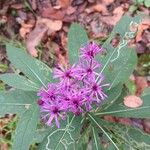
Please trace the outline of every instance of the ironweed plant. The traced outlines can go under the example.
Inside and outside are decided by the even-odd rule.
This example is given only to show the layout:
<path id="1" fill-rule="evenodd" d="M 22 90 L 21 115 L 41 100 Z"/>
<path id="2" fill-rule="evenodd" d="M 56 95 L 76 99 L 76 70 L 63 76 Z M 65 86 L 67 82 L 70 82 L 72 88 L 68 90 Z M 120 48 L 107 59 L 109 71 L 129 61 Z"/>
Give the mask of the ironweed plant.
<path id="1" fill-rule="evenodd" d="M 6 92 L 0 92 L 0 102 L 1 106 L 0 111 L 0 116 L 10 113 L 19 115 L 19 119 L 14 136 L 12 150 L 28 150 L 33 143 L 37 143 L 37 149 L 42 150 L 99 150 L 103 149 L 110 150 L 127 150 L 131 149 L 136 150 L 146 150 L 150 149 L 150 136 L 134 126 L 129 126 L 115 123 L 104 120 L 104 116 L 108 115 L 127 118 L 150 118 L 150 103 L 149 99 L 150 95 L 150 88 L 146 88 L 141 97 L 143 101 L 143 105 L 137 108 L 128 108 L 123 103 L 123 97 L 129 94 L 127 89 L 124 85 L 135 68 L 137 63 L 137 56 L 135 50 L 128 47 L 128 44 L 136 34 L 141 17 L 137 16 L 136 17 L 124 16 L 118 23 L 113 30 L 109 38 L 101 46 L 97 43 L 89 40 L 85 31 L 80 25 L 75 23 L 71 25 L 68 35 L 68 48 L 69 62 L 68 66 L 63 66 L 60 64 L 56 64 L 54 68 L 50 68 L 40 61 L 30 56 L 24 51 L 10 44 L 6 44 L 7 55 L 13 66 L 21 72 L 19 73 L 9 73 L 0 75 L 0 79 L 13 88 Z M 112 46 L 111 41 L 118 33 L 120 37 L 119 44 L 115 47 Z"/>

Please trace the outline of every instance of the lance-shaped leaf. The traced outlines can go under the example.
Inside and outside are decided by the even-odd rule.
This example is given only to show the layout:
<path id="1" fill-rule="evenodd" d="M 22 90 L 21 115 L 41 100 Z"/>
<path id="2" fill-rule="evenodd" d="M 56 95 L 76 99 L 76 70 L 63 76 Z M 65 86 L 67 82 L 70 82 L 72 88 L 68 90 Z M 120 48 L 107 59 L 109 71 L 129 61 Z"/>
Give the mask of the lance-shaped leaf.
<path id="1" fill-rule="evenodd" d="M 100 73 L 101 75 L 101 73 L 105 74 L 106 78 L 106 82 L 111 84 L 110 88 L 115 87 L 119 82 L 124 83 L 128 78 L 133 71 L 137 63 L 137 57 L 135 52 L 133 49 L 129 49 L 128 44 L 128 43 L 132 37 L 133 38 L 136 32 L 137 26 L 140 20 L 140 17 L 134 17 L 124 16 L 118 23 L 114 28 L 108 40 L 102 45 L 105 50 L 106 50 L 106 55 L 99 55 L 96 59 L 102 63 L 102 67 Z M 120 35 L 120 42 L 117 47 L 113 47 L 111 44 L 111 40 L 118 34 Z M 133 30 L 134 27 L 134 32 Z"/>
<path id="2" fill-rule="evenodd" d="M 92 150 L 102 150 L 103 148 L 102 149 L 102 144 L 100 140 L 100 137 L 99 136 L 96 128 L 92 127 L 92 136 L 93 134 L 92 139 Z"/>
<path id="3" fill-rule="evenodd" d="M 19 48 L 17 48 L 11 45 L 7 44 L 6 47 L 8 57 L 11 62 L 16 68 L 21 70 L 29 79 L 38 84 L 41 86 L 45 86 L 45 88 L 47 84 L 51 79 L 51 72 L 50 68 L 40 61 L 32 57 L 26 53 L 26 52 Z"/>
<path id="4" fill-rule="evenodd" d="M 23 76 L 12 73 L 8 73 L 6 74 L 0 75 L 0 80 L 1 80 L 11 86 L 15 88 L 20 89 L 26 91 L 38 91 L 41 87 L 37 84 L 28 79 Z"/>
<path id="5" fill-rule="evenodd" d="M 38 129 L 36 131 L 33 139 L 33 143 L 41 143 L 44 139 L 47 135 L 48 136 L 50 129 L 49 127 L 44 127 L 46 128 Z"/>
<path id="6" fill-rule="evenodd" d="M 13 143 L 12 150 L 28 150 L 29 148 L 31 143 L 32 143 L 35 133 L 39 117 L 39 109 L 36 103 L 24 113 L 22 114 L 18 123 L 17 126 L 14 137 Z"/>
<path id="7" fill-rule="evenodd" d="M 34 92 L 29 92 L 25 91 L 27 92 L 20 90 L 13 90 L 11 91 L 5 92 L 1 91 L 0 94 L 0 116 L 4 116 L 6 114 L 10 114 L 8 113 L 15 114 L 21 114 L 30 108 L 33 102 L 35 102 L 37 99 L 36 93 Z"/>
<path id="8" fill-rule="evenodd" d="M 82 150 L 80 149 L 84 150 L 88 150 L 87 149 L 89 143 L 89 139 L 91 134 L 91 127 L 90 126 L 85 128 L 84 128 L 80 136 L 76 142 L 76 145 L 75 150 Z"/>
<path id="9" fill-rule="evenodd" d="M 70 64 L 72 64 L 77 63 L 77 62 L 79 59 L 79 51 L 80 47 L 87 43 L 88 41 L 88 37 L 85 30 L 78 24 L 77 23 L 73 23 L 70 28 L 69 30 L 68 37 L 68 42 L 69 56 L 69 60 Z"/>
<path id="10" fill-rule="evenodd" d="M 139 129 L 132 126 L 126 126 L 121 124 L 117 124 L 112 122 L 104 121 L 106 120 L 99 119 L 99 122 L 104 125 L 106 129 L 107 128 L 110 133 L 112 138 L 116 139 L 116 143 L 119 145 L 120 149 L 125 150 L 130 149 L 135 150 L 139 149 L 140 150 L 146 150 L 150 149 L 150 135 Z"/>
<path id="11" fill-rule="evenodd" d="M 100 130 L 98 131 L 101 131 L 108 139 L 112 144 L 113 146 L 116 150 L 120 150 L 118 146 L 113 140 L 108 132 L 104 130 L 106 129 L 103 128 L 103 124 L 98 120 L 101 119 L 97 116 L 95 116 L 91 113 L 88 113 L 88 117 L 91 122 L 92 126 L 98 129 Z"/>
<path id="12" fill-rule="evenodd" d="M 50 130 L 48 135 L 39 146 L 39 148 L 37 149 L 44 150 L 42 149 L 49 150 L 62 150 L 71 149 L 75 149 L 75 143 L 80 134 L 81 121 L 81 117 L 76 117 L 72 115 L 68 115 L 66 121 L 62 121 L 61 123 L 61 127 L 57 129 L 58 128 L 52 127 L 50 127 Z"/>
<path id="13" fill-rule="evenodd" d="M 96 115 L 110 115 L 108 114 L 115 116 L 123 117 L 144 118 L 150 118 L 150 99 L 149 101 L 150 97 L 150 88 L 146 88 L 148 89 L 145 89 L 141 97 L 141 98 L 143 101 L 143 105 L 141 107 L 135 108 L 129 108 L 124 105 L 123 102 L 124 95 L 123 95 L 117 99 L 113 105 L 112 105 L 107 109 L 106 109 L 102 112 L 97 113 Z"/>
<path id="14" fill-rule="evenodd" d="M 118 85 L 111 89 L 106 91 L 105 93 L 107 93 L 107 97 L 105 101 L 100 105 L 100 110 L 102 111 L 106 109 L 112 105 L 118 98 L 121 94 L 122 90 L 122 86 L 123 85 L 119 84 Z"/>

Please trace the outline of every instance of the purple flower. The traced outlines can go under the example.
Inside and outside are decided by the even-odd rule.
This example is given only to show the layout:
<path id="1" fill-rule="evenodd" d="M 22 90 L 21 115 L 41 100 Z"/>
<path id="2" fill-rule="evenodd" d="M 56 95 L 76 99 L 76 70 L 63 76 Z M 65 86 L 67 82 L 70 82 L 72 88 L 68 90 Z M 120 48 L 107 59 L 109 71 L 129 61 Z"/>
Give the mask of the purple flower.
<path id="1" fill-rule="evenodd" d="M 99 83 L 98 83 L 94 80 L 90 82 L 87 82 L 88 87 L 87 85 L 87 91 L 92 95 L 94 99 L 96 98 L 97 103 L 98 103 L 102 102 L 106 97 L 107 99 L 107 95 L 103 92 L 103 87 L 110 86 L 109 84 L 102 84 L 101 86 L 101 84 L 104 79 L 104 78 L 102 75 L 99 81 Z"/>
<path id="2" fill-rule="evenodd" d="M 78 66 L 78 72 L 80 75 L 80 79 L 85 79 L 83 78 L 87 79 L 92 80 L 90 79 L 95 79 L 95 76 L 99 74 L 95 71 L 98 67 L 99 69 L 101 65 L 96 62 L 97 61 L 89 60 L 85 60 L 84 62 L 80 62 L 80 64 Z"/>
<path id="3" fill-rule="evenodd" d="M 70 94 L 71 98 L 70 97 L 71 100 L 69 102 L 69 107 L 71 112 L 72 112 L 76 115 L 78 115 L 83 112 L 82 106 L 83 104 L 83 95 L 81 95 L 81 93 L 77 91 L 75 92 L 77 93 L 73 93 L 71 96 Z"/>
<path id="4" fill-rule="evenodd" d="M 51 126 L 52 122 L 55 121 L 58 128 L 60 127 L 60 120 L 64 120 L 66 117 L 67 113 L 72 113 L 75 115 L 79 115 L 82 113 L 93 110 L 92 109 L 94 104 L 99 105 L 102 101 L 106 99 L 107 95 L 104 92 L 103 86 L 104 87 L 106 87 L 110 85 L 108 84 L 102 84 L 103 81 L 104 83 L 104 77 L 101 73 L 100 75 L 98 71 L 100 69 L 101 65 L 94 60 L 94 58 L 100 51 L 101 53 L 102 48 L 99 48 L 94 42 L 90 42 L 92 43 L 89 43 L 85 46 L 81 48 L 81 58 L 78 64 L 72 66 L 67 68 L 63 68 L 62 66 L 57 66 L 54 70 L 54 78 L 58 78 L 60 80 L 56 83 L 49 83 L 46 89 L 42 87 L 37 94 L 40 97 L 37 103 L 38 103 L 39 106 L 41 111 L 42 118 L 46 123 L 49 126 Z M 97 82 L 96 78 L 100 79 Z"/>
<path id="5" fill-rule="evenodd" d="M 64 113 L 62 113 L 64 109 L 63 107 L 64 106 L 60 104 L 62 103 L 54 102 L 56 103 L 51 103 L 45 102 L 42 106 L 41 111 L 43 116 L 42 119 L 47 120 L 47 123 L 45 123 L 49 126 L 51 126 L 52 121 L 55 120 L 56 124 L 56 126 L 59 128 L 60 127 L 59 118 L 64 119 L 65 117 Z"/>
<path id="6" fill-rule="evenodd" d="M 92 105 L 94 101 L 93 102 L 93 98 L 90 94 L 86 94 L 84 98 L 84 102 L 86 111 L 90 111 L 92 109 Z"/>
<path id="7" fill-rule="evenodd" d="M 103 47 L 99 47 L 95 42 L 91 42 L 89 43 L 83 47 L 81 49 L 81 58 L 86 59 L 93 59 L 100 51 L 101 53 L 103 49 L 101 48 Z"/>
<path id="8" fill-rule="evenodd" d="M 77 69 L 76 68 L 74 64 L 73 66 L 67 69 L 63 68 L 64 67 L 59 67 L 54 69 L 54 78 L 59 78 L 60 80 L 60 84 L 64 86 L 67 85 L 69 85 L 72 79 L 76 78 L 78 75 L 76 72 Z"/>
<path id="9" fill-rule="evenodd" d="M 48 85 L 48 89 L 47 90 L 43 88 L 39 91 L 37 95 L 41 97 L 42 97 L 43 100 L 55 100 L 55 97 L 57 93 L 57 92 L 56 88 L 57 90 L 56 84 L 52 83 L 49 83 Z"/>

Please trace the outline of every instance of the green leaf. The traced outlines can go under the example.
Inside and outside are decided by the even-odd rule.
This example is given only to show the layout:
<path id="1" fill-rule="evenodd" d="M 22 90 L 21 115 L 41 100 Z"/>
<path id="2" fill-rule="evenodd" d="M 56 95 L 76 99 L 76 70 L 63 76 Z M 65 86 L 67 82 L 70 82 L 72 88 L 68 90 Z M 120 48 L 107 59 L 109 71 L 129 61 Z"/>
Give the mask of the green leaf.
<path id="1" fill-rule="evenodd" d="M 144 0 L 144 5 L 149 8 L 150 6 L 150 0 Z"/>
<path id="2" fill-rule="evenodd" d="M 33 143 L 41 143 L 44 139 L 47 135 L 48 137 L 49 131 L 49 127 L 46 128 L 41 129 L 37 129 L 36 131 L 33 139 Z"/>
<path id="3" fill-rule="evenodd" d="M 11 90 L 13 91 L 5 92 L 1 91 L 0 94 L 0 107 L 1 105 L 0 112 L 0 116 L 4 116 L 6 114 L 10 114 L 8 113 L 14 114 L 18 114 L 20 115 L 31 107 L 32 103 L 36 101 L 37 99 L 36 93 L 32 92 L 27 92 L 20 90 Z"/>
<path id="4" fill-rule="evenodd" d="M 102 45 L 103 47 L 106 51 L 106 55 L 98 55 L 97 58 L 102 64 L 102 69 L 101 67 L 100 76 L 102 72 L 106 77 L 106 83 L 110 83 L 111 84 L 110 89 L 114 87 L 119 83 L 123 83 L 126 81 L 133 71 L 137 63 L 137 59 L 136 52 L 128 47 L 128 44 L 130 40 L 131 39 L 135 36 L 136 32 L 136 27 L 139 22 L 141 18 L 142 17 L 134 17 L 134 18 L 127 16 L 123 16 L 122 18 L 117 24 L 114 28 L 110 36 L 106 42 Z M 111 45 L 111 42 L 114 37 L 115 39 L 116 34 L 119 34 L 120 36 L 120 42 L 116 48 Z M 133 26 L 135 31 L 133 33 Z M 132 32 L 131 30 L 132 28 Z"/>
<path id="5" fill-rule="evenodd" d="M 88 113 L 89 120 L 90 120 L 93 126 L 94 127 L 100 130 L 109 140 L 117 150 L 120 150 L 116 144 L 112 139 L 110 135 L 106 132 L 102 126 L 104 125 L 100 123 L 102 122 L 98 121 L 101 119 L 99 117 L 95 116 L 92 114 Z"/>
<path id="6" fill-rule="evenodd" d="M 130 94 L 133 95 L 135 94 L 137 89 L 136 90 L 136 86 L 135 82 L 129 79 L 126 83 L 127 84 L 125 84 L 128 89 Z"/>
<path id="7" fill-rule="evenodd" d="M 127 126 L 120 124 L 115 123 L 106 121 L 101 119 L 99 119 L 99 122 L 105 126 L 110 133 L 113 139 L 116 139 L 116 143 L 120 146 L 118 147 L 123 147 L 122 150 L 132 149 L 133 150 L 146 150 L 150 149 L 150 135 L 137 128 L 131 126 Z"/>
<path id="8" fill-rule="evenodd" d="M 59 150 L 74 149 L 75 147 L 75 142 L 79 136 L 80 134 L 81 121 L 81 117 L 76 117 L 72 115 L 68 115 L 67 120 L 61 122 L 61 126 L 58 130 L 56 127 L 51 127 L 48 135 L 39 146 L 39 149 L 41 150 L 46 149 Z"/>
<path id="9" fill-rule="evenodd" d="M 92 150 L 102 150 L 100 139 L 100 137 L 99 136 L 96 128 L 92 127 L 92 136 L 93 134 L 92 143 Z"/>
<path id="10" fill-rule="evenodd" d="M 69 56 L 69 60 L 70 64 L 72 64 L 77 63 L 77 62 L 79 58 L 79 51 L 80 47 L 87 43 L 88 41 L 88 37 L 85 30 L 78 24 L 77 23 L 73 23 L 70 28 L 69 30 L 68 37 L 68 42 Z"/>
<path id="11" fill-rule="evenodd" d="M 96 115 L 110 115 L 122 117 L 144 118 L 150 118 L 150 99 L 149 101 L 150 97 L 150 88 L 146 88 L 148 89 L 145 89 L 141 97 L 141 98 L 143 101 L 143 105 L 141 107 L 135 108 L 129 108 L 124 105 L 123 102 L 124 95 L 118 98 L 118 99 L 114 104 L 104 111 L 102 112 L 97 113 Z"/>
<path id="12" fill-rule="evenodd" d="M 76 143 L 76 147 L 75 150 L 82 150 L 80 149 L 84 150 L 87 150 L 87 145 L 88 147 L 89 140 L 91 133 L 91 127 L 90 126 L 86 128 L 85 128 L 83 132 L 81 134 Z"/>
<path id="13" fill-rule="evenodd" d="M 27 91 L 36 91 L 41 88 L 36 84 L 35 83 L 28 79 L 23 76 L 22 76 L 15 74 L 11 73 L 7 73 L 7 74 L 0 75 L 0 80 L 1 80 L 9 85 L 18 89 L 21 89 Z"/>
<path id="14" fill-rule="evenodd" d="M 137 0 L 137 3 L 140 5 L 142 5 L 144 1 L 145 0 Z"/>
<path id="15" fill-rule="evenodd" d="M 106 91 L 105 93 L 107 93 L 107 97 L 105 101 L 101 104 L 100 109 L 102 111 L 106 109 L 112 105 L 118 98 L 121 94 L 122 90 L 122 86 L 123 85 L 119 84 L 118 85 L 111 89 Z"/>
<path id="16" fill-rule="evenodd" d="M 32 143 L 35 133 L 39 117 L 39 109 L 36 103 L 33 106 L 24 113 L 22 114 L 20 119 L 17 125 L 17 127 L 15 133 L 12 149 L 13 150 L 28 150 L 31 143 Z"/>
<path id="17" fill-rule="evenodd" d="M 30 80 L 38 84 L 38 85 L 46 87 L 47 83 L 50 82 L 51 78 L 51 72 L 50 68 L 43 63 L 27 54 L 26 52 L 9 44 L 7 44 L 6 47 L 8 57 L 11 62 L 16 68 L 21 70 Z"/>

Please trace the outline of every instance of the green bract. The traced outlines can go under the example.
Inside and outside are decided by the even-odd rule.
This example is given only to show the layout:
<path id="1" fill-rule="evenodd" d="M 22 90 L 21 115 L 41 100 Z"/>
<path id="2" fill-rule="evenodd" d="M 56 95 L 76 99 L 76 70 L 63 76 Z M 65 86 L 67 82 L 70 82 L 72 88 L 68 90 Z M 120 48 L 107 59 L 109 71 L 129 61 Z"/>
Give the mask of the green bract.
<path id="1" fill-rule="evenodd" d="M 0 92 L 0 115 L 1 117 L 9 113 L 16 114 L 20 117 L 17 126 L 14 136 L 12 150 L 28 150 L 31 144 L 38 143 L 38 150 L 84 150 L 89 149 L 96 150 L 100 150 L 104 149 L 111 150 L 115 149 L 120 150 L 125 150 L 129 149 L 138 150 L 136 149 L 145 150 L 150 149 L 150 136 L 138 129 L 114 123 L 108 122 L 101 118 L 105 115 L 109 115 L 122 117 L 145 118 L 150 118 L 150 88 L 146 89 L 142 95 L 142 99 L 144 103 L 141 107 L 134 109 L 128 108 L 123 105 L 123 97 L 127 94 L 127 90 L 122 86 L 126 82 L 136 66 L 137 62 L 137 56 L 135 50 L 128 47 L 128 43 L 136 34 L 136 28 L 142 19 L 139 16 L 135 17 L 124 16 L 115 27 L 110 36 L 102 46 L 106 51 L 104 55 L 96 57 L 97 59 L 103 66 L 100 72 L 106 75 L 106 83 L 110 83 L 110 88 L 106 92 L 108 96 L 107 100 L 98 108 L 96 112 L 91 112 L 78 117 L 71 114 L 69 114 L 65 121 L 62 121 L 59 129 L 54 126 L 50 127 L 43 126 L 40 122 L 39 111 L 38 105 L 36 104 L 38 97 L 36 96 L 37 92 L 42 86 L 46 87 L 49 82 L 53 82 L 51 75 L 51 69 L 40 61 L 30 56 L 24 51 L 9 44 L 6 47 L 8 57 L 14 67 L 22 72 L 23 75 L 13 73 L 0 75 L 0 79 L 14 88 L 6 92 Z M 89 40 L 85 30 L 78 24 L 75 23 L 71 25 L 68 35 L 69 41 L 68 46 L 70 63 L 73 64 L 78 61 L 78 51 L 80 47 L 88 42 Z M 112 40 L 118 33 L 120 37 L 120 43 L 116 48 L 111 45 Z M 101 141 L 107 143 L 105 149 Z"/>

